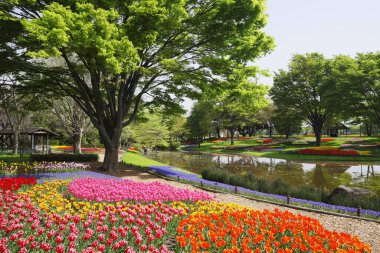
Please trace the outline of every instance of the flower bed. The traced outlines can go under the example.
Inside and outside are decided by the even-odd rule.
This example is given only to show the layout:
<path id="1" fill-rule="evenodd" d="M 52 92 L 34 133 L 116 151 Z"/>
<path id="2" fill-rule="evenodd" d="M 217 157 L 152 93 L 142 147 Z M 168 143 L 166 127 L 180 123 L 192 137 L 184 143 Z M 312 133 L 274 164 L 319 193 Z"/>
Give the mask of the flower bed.
<path id="1" fill-rule="evenodd" d="M 370 252 L 370 248 L 355 237 L 343 233 L 331 232 L 323 228 L 318 221 L 299 215 L 294 215 L 288 212 L 259 212 L 249 208 L 234 204 L 226 204 L 208 200 L 210 196 L 205 194 L 203 200 L 195 202 L 190 196 L 201 196 L 195 191 L 187 190 L 186 194 L 179 189 L 164 184 L 156 185 L 150 182 L 136 187 L 128 181 L 97 173 L 74 172 L 72 173 L 50 173 L 53 178 L 71 178 L 75 179 L 46 181 L 36 184 L 30 188 L 21 190 L 17 193 L 9 191 L 0 191 L 0 252 L 130 252 L 281 252 L 291 252 L 286 250 L 290 248 L 295 252 L 316 252 L 320 249 L 324 252 Z M 95 185 L 108 187 L 121 185 L 120 192 L 122 195 L 126 185 L 135 188 L 134 196 L 139 196 L 142 191 L 157 195 L 153 199 L 138 199 L 133 202 L 112 200 L 114 202 L 97 201 L 93 199 L 85 200 L 77 198 L 69 190 L 72 185 L 77 189 L 84 189 L 100 193 L 107 189 L 95 189 Z M 187 196 L 183 201 L 169 201 L 160 191 L 168 193 L 178 197 Z M 175 238 L 175 245 L 168 246 L 168 238 Z M 75 178 L 87 175 L 83 180 Z M 273 251 L 269 251 L 269 247 L 273 247 Z M 150 204 L 145 202 L 151 200 Z"/>
<path id="2" fill-rule="evenodd" d="M 213 198 L 210 195 L 206 193 L 198 191 L 192 191 L 185 189 L 180 189 L 158 182 L 143 183 L 126 180 L 121 181 L 117 180 L 84 178 L 82 179 L 77 179 L 71 182 L 68 188 L 75 197 L 82 199 L 94 201 L 105 201 L 109 202 L 122 201 L 137 201 L 148 202 L 160 200 L 165 201 L 172 201 L 189 200 L 193 201 L 202 200 L 209 200 Z"/>
<path id="3" fill-rule="evenodd" d="M 169 252 L 163 243 L 173 228 L 173 219 L 183 216 L 185 212 L 173 208 L 168 205 L 159 203 L 144 206 L 138 205 L 123 205 L 109 206 L 96 214 L 91 212 L 82 218 L 77 215 L 62 215 L 54 214 L 48 215 L 33 205 L 29 198 L 7 192 L 0 194 L 1 201 L 0 205 L 4 211 L 0 213 L 0 229 L 2 236 L 0 240 L 0 252 L 55 252 L 59 253 L 70 252 Z"/>
<path id="4" fill-rule="evenodd" d="M 364 151 L 350 150 L 346 149 L 342 150 L 335 147 L 317 147 L 313 148 L 309 148 L 301 149 L 297 151 L 297 154 L 308 155 L 323 155 L 342 156 L 367 156 L 372 154 L 368 151 Z"/>
<path id="5" fill-rule="evenodd" d="M 205 214 L 200 213 L 194 214 L 180 221 L 178 228 L 178 235 L 176 238 L 180 245 L 179 247 L 181 251 L 190 252 L 199 252 L 203 251 L 214 252 L 221 252 L 225 253 L 230 252 L 370 252 L 370 247 L 361 242 L 358 238 L 344 233 L 332 232 L 325 229 L 317 220 L 300 215 L 295 215 L 289 212 L 272 212 L 266 211 L 262 212 L 245 209 L 247 210 L 227 211 L 217 213 Z"/>
<path id="6" fill-rule="evenodd" d="M 287 197 L 285 196 L 261 192 L 241 187 L 235 187 L 235 186 L 199 178 L 197 174 L 193 174 L 185 173 L 178 171 L 174 170 L 169 166 L 150 166 L 147 168 L 159 174 L 174 178 L 179 178 L 186 181 L 198 184 L 202 183 L 205 186 L 221 188 L 221 189 L 229 191 L 234 191 L 236 190 L 241 193 L 256 196 L 254 197 L 269 199 L 279 202 L 286 203 Z M 294 204 L 299 204 L 308 206 L 314 208 L 337 212 L 346 213 L 352 215 L 356 215 L 357 209 L 355 208 L 337 205 L 334 205 L 321 202 L 302 199 L 296 198 L 291 198 L 291 202 Z M 361 212 L 364 215 L 368 215 L 379 218 L 380 216 L 380 212 L 374 211 L 372 210 L 362 209 Z"/>
<path id="7" fill-rule="evenodd" d="M 89 165 L 79 163 L 71 162 L 55 162 L 51 163 L 47 162 L 44 162 L 40 163 L 35 163 L 35 166 L 34 164 L 33 169 L 37 171 L 54 172 L 62 172 L 73 171 L 84 170 L 90 167 L 89 166 Z"/>
<path id="8" fill-rule="evenodd" d="M 4 191 L 10 190 L 11 191 L 16 191 L 22 187 L 24 185 L 35 185 L 37 182 L 36 178 L 32 177 L 30 178 L 20 177 L 16 177 L 14 178 L 1 178 L 0 181 L 0 189 L 2 189 Z"/>
<path id="9" fill-rule="evenodd" d="M 261 140 L 257 140 L 258 143 L 269 144 L 267 143 L 271 143 L 274 141 L 271 139 L 263 139 Z"/>
<path id="10" fill-rule="evenodd" d="M 321 138 L 321 142 L 325 143 L 330 142 L 336 140 L 335 138 Z"/>
<path id="11" fill-rule="evenodd" d="M 81 147 L 81 151 L 85 153 L 100 153 L 104 152 L 104 149 L 102 148 L 97 148 L 85 147 Z M 56 150 L 61 151 L 68 152 L 68 151 L 72 152 L 74 149 L 74 147 L 72 146 L 68 146 L 63 145 L 59 146 L 51 146 L 51 148 Z"/>

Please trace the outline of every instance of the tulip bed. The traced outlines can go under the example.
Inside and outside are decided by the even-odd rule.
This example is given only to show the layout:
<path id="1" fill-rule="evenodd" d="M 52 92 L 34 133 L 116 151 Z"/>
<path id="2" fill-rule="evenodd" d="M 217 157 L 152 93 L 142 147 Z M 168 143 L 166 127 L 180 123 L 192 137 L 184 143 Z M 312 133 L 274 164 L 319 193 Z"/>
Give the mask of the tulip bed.
<path id="1" fill-rule="evenodd" d="M 343 156 L 367 156 L 372 154 L 368 151 L 347 150 L 342 150 L 336 147 L 315 147 L 313 148 L 309 148 L 301 149 L 297 150 L 297 154 L 308 155 L 324 155 Z"/>
<path id="2" fill-rule="evenodd" d="M 50 147 L 54 150 L 66 152 L 71 152 L 75 149 L 74 148 L 73 146 L 68 146 L 63 145 L 59 146 L 52 146 Z M 95 148 L 85 147 L 81 147 L 81 151 L 85 153 L 103 153 L 104 151 L 104 149 L 102 148 Z"/>
<path id="3" fill-rule="evenodd" d="M 89 168 L 89 165 L 84 164 L 80 163 L 70 162 L 16 162 L 8 163 L 0 160 L 0 175 L 8 176 L 15 175 L 19 173 L 26 174 L 32 174 L 45 172 L 49 173 L 54 172 L 59 172 L 80 171 Z"/>
<path id="4" fill-rule="evenodd" d="M 203 192 L 176 188 L 165 184 L 153 182 L 147 183 L 135 182 L 95 173 L 74 172 L 76 173 L 53 173 L 50 178 L 47 174 L 44 179 L 27 178 L 35 182 L 30 184 L 21 184 L 22 188 L 8 187 L 12 190 L 0 190 L 0 252 L 165 252 L 309 252 L 371 252 L 370 247 L 361 242 L 358 238 L 344 233 L 331 232 L 323 228 L 317 220 L 287 212 L 260 212 L 240 205 L 220 203 L 216 201 L 214 196 Z M 12 178 L 13 182 L 17 183 L 17 178 Z"/>

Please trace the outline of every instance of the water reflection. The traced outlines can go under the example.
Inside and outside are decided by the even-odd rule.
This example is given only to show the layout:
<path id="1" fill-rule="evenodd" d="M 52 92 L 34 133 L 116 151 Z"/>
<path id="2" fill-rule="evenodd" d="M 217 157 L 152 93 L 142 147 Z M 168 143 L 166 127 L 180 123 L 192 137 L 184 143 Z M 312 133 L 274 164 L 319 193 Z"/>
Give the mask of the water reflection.
<path id="1" fill-rule="evenodd" d="M 370 189 L 380 194 L 380 165 L 367 164 L 322 162 L 314 163 L 301 163 L 289 160 L 249 156 L 247 155 L 231 155 L 207 154 L 196 152 L 151 152 L 146 155 L 152 159 L 200 174 L 204 168 L 217 168 L 226 170 L 232 173 L 243 174 L 251 173 L 257 177 L 273 180 L 280 178 L 285 182 L 294 186 L 311 185 L 320 189 L 331 190 L 340 185 L 358 186 Z"/>

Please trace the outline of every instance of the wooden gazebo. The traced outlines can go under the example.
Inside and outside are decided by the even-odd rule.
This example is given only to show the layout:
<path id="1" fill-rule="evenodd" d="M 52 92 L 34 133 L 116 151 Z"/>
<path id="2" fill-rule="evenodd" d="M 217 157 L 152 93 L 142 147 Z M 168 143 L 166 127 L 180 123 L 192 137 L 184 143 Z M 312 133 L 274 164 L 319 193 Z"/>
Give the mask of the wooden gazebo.
<path id="1" fill-rule="evenodd" d="M 45 153 L 49 153 L 49 140 L 52 136 L 56 136 L 57 134 L 49 130 L 39 127 L 31 127 L 25 128 L 20 130 L 20 136 L 26 136 L 29 142 L 28 146 L 32 153 L 37 151 L 37 146 L 41 146 L 40 152 Z M 2 129 L 0 132 L 0 149 L 4 150 L 5 149 L 12 149 L 14 142 L 14 132 L 10 129 Z"/>
<path id="2" fill-rule="evenodd" d="M 349 128 L 345 124 L 341 123 L 338 123 L 334 125 L 328 125 L 326 128 L 326 135 L 330 136 L 331 137 L 338 137 L 339 135 L 343 135 L 347 136 L 347 135 Z"/>

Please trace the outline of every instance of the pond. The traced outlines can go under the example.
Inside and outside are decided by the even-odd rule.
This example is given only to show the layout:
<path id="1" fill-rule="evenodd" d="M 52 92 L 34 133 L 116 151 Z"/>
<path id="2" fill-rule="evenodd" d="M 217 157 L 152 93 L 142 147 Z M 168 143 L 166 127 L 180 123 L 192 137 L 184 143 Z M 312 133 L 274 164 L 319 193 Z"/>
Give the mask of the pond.
<path id="1" fill-rule="evenodd" d="M 259 157 L 243 155 L 208 154 L 196 152 L 163 152 L 151 152 L 145 155 L 151 159 L 196 173 L 201 175 L 202 169 L 207 168 L 223 169 L 233 173 L 244 175 L 244 174 L 251 173 L 257 177 L 264 178 L 271 180 L 281 179 L 290 185 L 294 186 L 311 185 L 317 188 L 328 190 L 330 191 L 340 185 L 354 186 L 366 188 L 380 194 L 380 165 L 376 165 L 368 163 L 338 162 L 298 162 L 289 160 Z"/>

